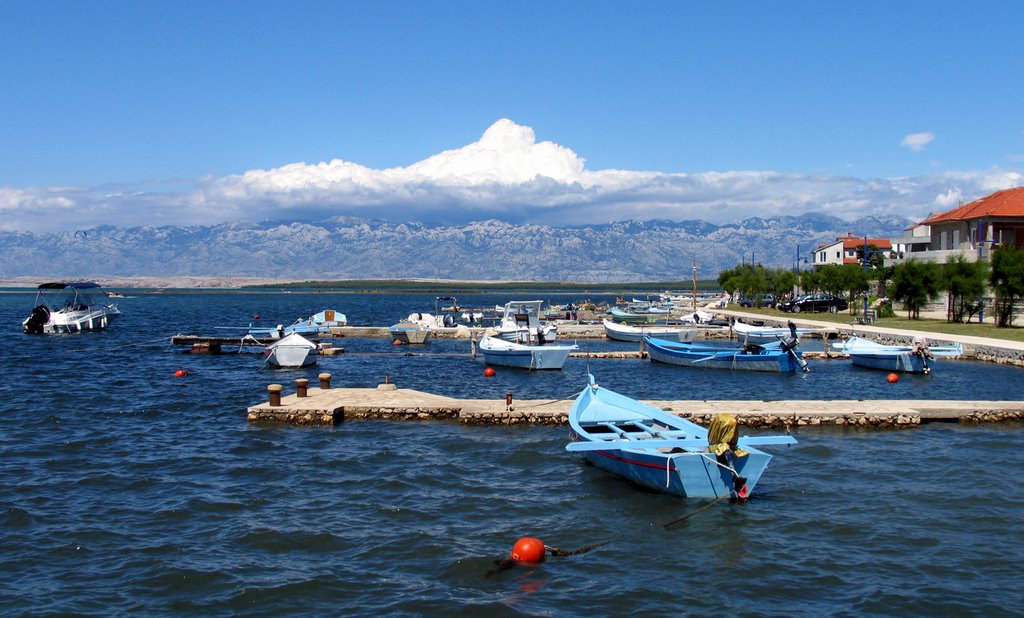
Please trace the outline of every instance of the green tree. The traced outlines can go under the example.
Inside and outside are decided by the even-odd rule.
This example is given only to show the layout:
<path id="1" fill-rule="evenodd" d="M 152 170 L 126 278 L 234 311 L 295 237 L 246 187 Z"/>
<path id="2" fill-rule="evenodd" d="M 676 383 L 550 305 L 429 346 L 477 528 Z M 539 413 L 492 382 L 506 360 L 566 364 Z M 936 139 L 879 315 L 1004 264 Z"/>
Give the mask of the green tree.
<path id="1" fill-rule="evenodd" d="M 971 261 L 962 254 L 955 254 L 942 266 L 943 286 L 948 295 L 947 306 L 947 322 L 965 322 L 965 316 L 973 315 L 978 301 L 985 291 L 985 283 L 988 276 L 988 266 L 986 262 L 978 261 Z"/>
<path id="2" fill-rule="evenodd" d="M 934 263 L 910 260 L 894 267 L 891 285 L 889 289 L 889 296 L 895 300 L 903 303 L 907 310 L 909 319 L 919 319 L 921 308 L 926 305 L 929 300 L 934 300 L 938 298 L 942 280 L 941 269 Z"/>
<path id="3" fill-rule="evenodd" d="M 992 255 L 990 282 L 995 293 L 995 318 L 997 327 L 1009 327 L 1013 325 L 1014 315 L 1014 309 L 1019 300 L 1024 297 L 1024 248 L 1013 246 L 998 246 Z"/>

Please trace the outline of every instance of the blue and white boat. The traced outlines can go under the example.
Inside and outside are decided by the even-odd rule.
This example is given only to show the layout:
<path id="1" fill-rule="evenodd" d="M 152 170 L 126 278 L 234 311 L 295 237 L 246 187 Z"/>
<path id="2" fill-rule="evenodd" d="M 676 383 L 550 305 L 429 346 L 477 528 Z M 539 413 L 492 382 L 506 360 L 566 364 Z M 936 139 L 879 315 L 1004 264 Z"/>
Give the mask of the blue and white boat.
<path id="1" fill-rule="evenodd" d="M 487 365 L 515 367 L 533 370 L 548 369 L 561 369 L 572 351 L 577 350 L 579 346 L 566 344 L 552 343 L 537 345 L 530 345 L 511 342 L 496 337 L 484 336 L 479 343 L 479 348 Z"/>
<path id="2" fill-rule="evenodd" d="M 566 450 L 581 453 L 594 465 L 649 489 L 686 497 L 713 499 L 729 497 L 746 499 L 754 489 L 772 458 L 755 446 L 796 444 L 792 436 L 739 437 L 733 415 L 718 415 L 708 430 L 673 414 L 599 386 L 590 374 L 588 384 L 578 395 L 569 412 L 570 440 Z"/>
<path id="3" fill-rule="evenodd" d="M 717 347 L 667 341 L 648 336 L 643 339 L 649 358 L 654 362 L 690 367 L 760 371 L 767 372 L 783 372 L 810 371 L 797 348 L 798 340 L 794 338 L 761 345 L 748 345 L 736 347 Z"/>
<path id="4" fill-rule="evenodd" d="M 917 338 L 912 345 L 884 345 L 864 338 L 852 337 L 846 341 L 831 345 L 834 350 L 849 355 L 853 365 L 892 372 L 930 374 L 933 368 L 936 357 L 952 357 L 961 356 L 963 352 L 962 344 L 957 343 L 941 346 L 930 347 L 925 339 Z"/>
<path id="5" fill-rule="evenodd" d="M 334 310 L 323 310 L 306 319 L 301 318 L 287 326 L 281 325 L 271 328 L 261 328 L 249 326 L 247 334 L 258 339 L 280 339 L 291 334 L 297 334 L 307 337 L 317 338 L 331 333 L 331 328 L 345 326 L 347 322 L 347 315 Z"/>

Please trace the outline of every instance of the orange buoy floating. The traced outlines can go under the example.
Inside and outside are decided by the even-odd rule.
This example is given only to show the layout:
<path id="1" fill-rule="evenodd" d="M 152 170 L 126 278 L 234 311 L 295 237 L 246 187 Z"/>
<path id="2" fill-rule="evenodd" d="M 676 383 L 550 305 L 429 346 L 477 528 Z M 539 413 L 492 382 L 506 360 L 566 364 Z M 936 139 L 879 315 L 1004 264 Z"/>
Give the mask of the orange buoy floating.
<path id="1" fill-rule="evenodd" d="M 183 369 L 179 369 L 175 372 L 174 376 L 179 378 L 184 377 L 188 375 L 188 371 Z"/>
<path id="2" fill-rule="evenodd" d="M 253 319 L 260 319 L 260 314 L 256 313 L 258 314 L 254 314 Z"/>
<path id="3" fill-rule="evenodd" d="M 516 542 L 510 555 L 511 560 L 518 563 L 523 562 L 540 562 L 544 560 L 545 554 L 545 545 L 541 540 L 530 537 L 525 537 L 520 539 Z"/>
<path id="4" fill-rule="evenodd" d="M 887 377 L 887 382 L 890 383 L 896 383 L 900 380 L 898 374 L 894 373 L 890 373 Z"/>
<path id="5" fill-rule="evenodd" d="M 488 377 L 492 377 L 496 374 L 495 370 L 491 367 L 487 367 L 484 371 L 484 376 Z"/>
<path id="6" fill-rule="evenodd" d="M 403 343 L 402 341 L 398 339 L 394 339 L 393 341 L 393 345 L 397 346 L 398 345 L 402 345 Z"/>

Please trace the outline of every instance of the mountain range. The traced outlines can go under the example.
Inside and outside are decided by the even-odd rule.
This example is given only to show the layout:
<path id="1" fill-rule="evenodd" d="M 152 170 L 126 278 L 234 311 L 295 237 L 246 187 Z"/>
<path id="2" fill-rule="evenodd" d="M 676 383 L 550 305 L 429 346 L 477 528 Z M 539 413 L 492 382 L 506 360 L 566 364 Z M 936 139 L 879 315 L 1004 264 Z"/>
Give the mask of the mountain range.
<path id="1" fill-rule="evenodd" d="M 696 259 L 699 279 L 714 279 L 719 271 L 747 261 L 786 269 L 797 267 L 798 246 L 802 268 L 809 266 L 813 248 L 845 235 L 895 238 L 916 221 L 895 215 L 865 217 L 852 222 L 819 213 L 794 216 L 751 218 L 721 226 L 702 221 L 635 220 L 564 227 L 512 224 L 492 219 L 460 225 L 438 226 L 343 217 L 301 222 L 228 223 L 210 226 L 104 227 L 61 233 L 3 232 L 0 239 L 4 247 L 0 277 L 72 278 L 201 276 L 274 278 L 297 281 L 378 278 L 430 278 L 460 280 L 487 280 L 608 282 L 690 280 Z"/>

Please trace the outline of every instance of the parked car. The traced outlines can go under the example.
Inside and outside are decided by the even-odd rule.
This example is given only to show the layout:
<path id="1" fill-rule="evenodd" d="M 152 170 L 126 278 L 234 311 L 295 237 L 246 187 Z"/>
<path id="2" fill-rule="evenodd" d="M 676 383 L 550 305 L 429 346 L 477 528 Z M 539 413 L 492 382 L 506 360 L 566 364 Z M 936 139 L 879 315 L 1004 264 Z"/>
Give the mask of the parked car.
<path id="1" fill-rule="evenodd" d="M 777 301 L 775 295 L 771 293 L 767 293 L 749 297 L 741 294 L 738 304 L 742 307 L 762 307 L 775 308 Z"/>
<path id="2" fill-rule="evenodd" d="M 797 313 L 804 312 L 822 312 L 827 311 L 833 313 L 840 311 L 844 311 L 848 309 L 848 304 L 846 300 L 829 294 L 811 294 L 778 304 L 780 311 Z"/>

